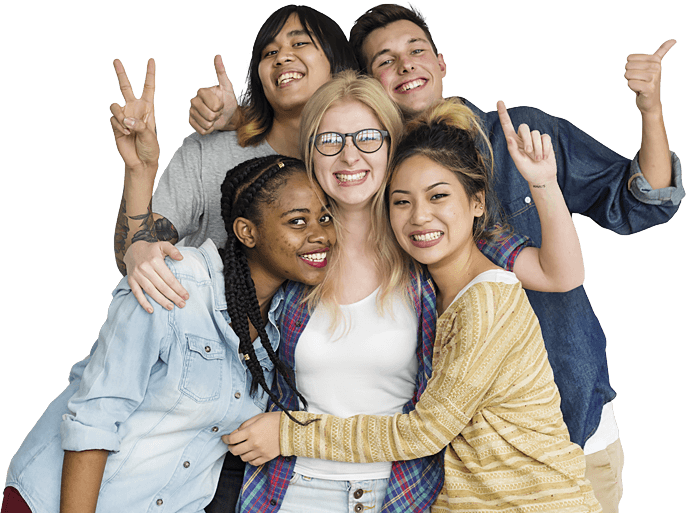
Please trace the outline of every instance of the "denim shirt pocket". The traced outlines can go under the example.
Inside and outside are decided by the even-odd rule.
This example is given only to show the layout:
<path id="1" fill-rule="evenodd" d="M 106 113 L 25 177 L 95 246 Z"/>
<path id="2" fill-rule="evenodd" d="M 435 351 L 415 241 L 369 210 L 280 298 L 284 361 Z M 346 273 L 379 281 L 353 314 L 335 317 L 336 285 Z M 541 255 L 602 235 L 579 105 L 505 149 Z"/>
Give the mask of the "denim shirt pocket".
<path id="1" fill-rule="evenodd" d="M 180 384 L 180 391 L 197 402 L 207 402 L 219 399 L 222 383 L 222 376 L 225 363 L 225 347 L 222 341 L 190 335 L 186 335 L 187 346 L 184 355 L 184 364 L 182 378 Z"/>
<path id="2" fill-rule="evenodd" d="M 532 239 L 539 245 L 537 241 L 539 237 L 537 237 L 535 232 L 539 232 L 539 217 L 533 200 L 527 192 L 503 205 L 503 209 L 505 214 L 507 223 L 513 228 L 515 232 L 522 235 L 526 235 Z"/>
<path id="3" fill-rule="evenodd" d="M 274 365 L 264 347 L 257 347 L 254 345 L 255 352 L 263 372 L 266 381 L 266 385 L 269 389 L 272 385 L 274 373 Z M 252 397 L 255 405 L 263 411 L 266 409 L 268 397 L 267 393 L 262 388 L 259 383 L 255 393 Z M 249 382 L 252 378 L 250 371 L 247 369 L 247 382 Z"/>

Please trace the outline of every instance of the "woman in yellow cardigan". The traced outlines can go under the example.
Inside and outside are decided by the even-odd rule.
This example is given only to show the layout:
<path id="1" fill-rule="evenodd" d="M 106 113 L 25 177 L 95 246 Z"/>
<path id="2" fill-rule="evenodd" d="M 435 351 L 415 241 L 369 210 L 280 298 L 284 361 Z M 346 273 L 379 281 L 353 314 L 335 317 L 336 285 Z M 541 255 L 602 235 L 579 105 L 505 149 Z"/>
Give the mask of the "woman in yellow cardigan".
<path id="1" fill-rule="evenodd" d="M 409 125 L 392 163 L 387 193 L 391 225 L 401 249 L 428 270 L 437 288 L 438 319 L 433 359 L 433 375 L 414 412 L 389 417 L 360 415 L 346 419 L 293 411 L 294 417 L 310 423 L 302 427 L 281 414 L 266 414 L 247 421 L 241 429 L 225 438 L 233 452 L 255 465 L 276 456 L 275 435 L 278 429 L 280 454 L 359 462 L 404 460 L 435 454 L 445 448 L 445 483 L 431 511 L 597 512 L 602 511 L 584 474 L 585 462 L 582 450 L 571 442 L 562 417 L 559 397 L 537 319 L 516 276 L 494 265 L 479 250 L 476 243 L 490 223 L 485 199 L 489 191 L 489 167 L 478 149 L 485 138 L 472 113 L 458 101 L 445 101 Z M 516 133 L 501 102 L 499 108 L 512 159 L 530 184 L 532 195 L 544 195 L 543 208 L 561 191 L 556 186 L 556 164 L 549 137 L 522 125 Z M 579 252 L 577 237 L 571 225 L 571 252 Z M 562 226 L 572 221 L 561 218 Z"/>

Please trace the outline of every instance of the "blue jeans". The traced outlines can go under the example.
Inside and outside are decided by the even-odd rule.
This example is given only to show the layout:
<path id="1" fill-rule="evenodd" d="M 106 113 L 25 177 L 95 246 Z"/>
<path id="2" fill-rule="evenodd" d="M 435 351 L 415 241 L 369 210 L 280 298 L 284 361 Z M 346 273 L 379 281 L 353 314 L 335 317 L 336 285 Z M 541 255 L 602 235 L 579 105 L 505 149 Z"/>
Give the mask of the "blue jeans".
<path id="1" fill-rule="evenodd" d="M 280 509 L 280 513 L 378 513 L 381 509 L 385 496 L 388 479 L 379 479 L 356 481 L 342 481 L 313 478 L 294 473 Z"/>

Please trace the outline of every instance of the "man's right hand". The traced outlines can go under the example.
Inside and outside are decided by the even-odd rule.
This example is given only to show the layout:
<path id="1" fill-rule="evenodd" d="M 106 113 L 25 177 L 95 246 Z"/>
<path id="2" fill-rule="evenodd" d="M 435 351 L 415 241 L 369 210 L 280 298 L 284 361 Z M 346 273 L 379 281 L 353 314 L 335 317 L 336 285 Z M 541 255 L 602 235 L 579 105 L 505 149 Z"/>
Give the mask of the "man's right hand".
<path id="1" fill-rule="evenodd" d="M 214 62 L 219 84 L 212 87 L 199 89 L 196 97 L 192 98 L 189 114 L 189 122 L 196 131 L 202 135 L 206 135 L 218 130 L 232 130 L 236 128 L 236 120 L 232 120 L 238 112 L 238 103 L 231 83 L 228 78 L 220 55 L 216 55 Z"/>
<path id="2" fill-rule="evenodd" d="M 188 292 L 184 289 L 165 263 L 165 255 L 175 260 L 182 260 L 183 256 L 175 246 L 168 242 L 157 242 L 153 243 L 142 241 L 138 241 L 131 244 L 124 257 L 127 271 L 128 283 L 140 305 L 149 313 L 153 313 L 153 308 L 145 296 L 144 291 L 155 301 L 163 307 L 169 310 L 173 309 L 173 304 L 181 308 L 185 306 L 185 302 L 189 297 Z"/>

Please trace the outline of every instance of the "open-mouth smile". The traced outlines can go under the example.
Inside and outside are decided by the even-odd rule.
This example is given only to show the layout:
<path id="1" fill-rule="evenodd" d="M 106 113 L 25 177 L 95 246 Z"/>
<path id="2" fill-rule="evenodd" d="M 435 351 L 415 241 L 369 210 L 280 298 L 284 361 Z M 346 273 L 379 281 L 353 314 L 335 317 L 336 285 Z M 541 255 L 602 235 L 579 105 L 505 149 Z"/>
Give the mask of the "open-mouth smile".
<path id="1" fill-rule="evenodd" d="M 280 75 L 279 76 L 276 81 L 276 86 L 280 87 L 284 86 L 294 81 L 302 79 L 305 75 L 299 72 L 287 72 Z"/>
<path id="2" fill-rule="evenodd" d="M 357 185 L 363 183 L 368 175 L 369 171 L 361 171 L 357 172 L 341 172 L 333 173 L 339 185 L 345 186 L 352 185 Z"/>
<path id="3" fill-rule="evenodd" d="M 400 85 L 396 88 L 396 92 L 405 93 L 424 86 L 427 82 L 427 80 L 422 78 L 417 78 L 419 79 L 412 80 L 404 83 Z"/>
<path id="4" fill-rule="evenodd" d="M 420 248 L 424 248 L 431 247 L 439 243 L 443 236 L 444 232 L 437 230 L 432 231 L 418 232 L 410 234 L 409 237 L 413 245 Z"/>
<path id="5" fill-rule="evenodd" d="M 329 247 L 325 249 L 317 250 L 312 252 L 298 255 L 305 263 L 314 267 L 319 268 L 325 267 L 327 264 L 327 251 L 329 251 Z"/>

